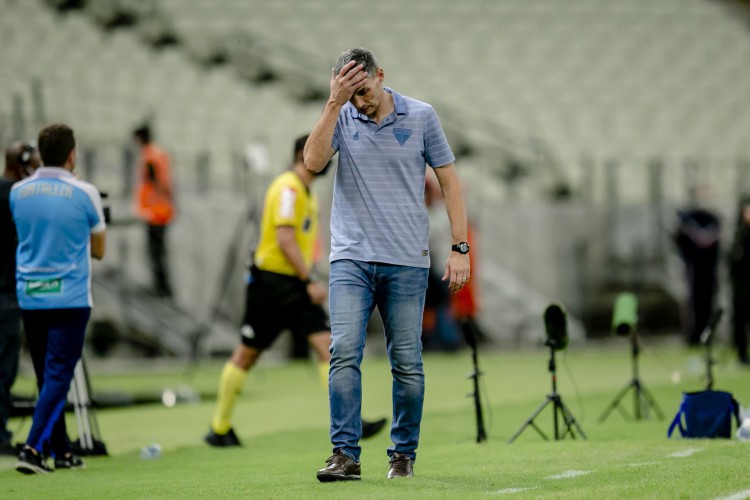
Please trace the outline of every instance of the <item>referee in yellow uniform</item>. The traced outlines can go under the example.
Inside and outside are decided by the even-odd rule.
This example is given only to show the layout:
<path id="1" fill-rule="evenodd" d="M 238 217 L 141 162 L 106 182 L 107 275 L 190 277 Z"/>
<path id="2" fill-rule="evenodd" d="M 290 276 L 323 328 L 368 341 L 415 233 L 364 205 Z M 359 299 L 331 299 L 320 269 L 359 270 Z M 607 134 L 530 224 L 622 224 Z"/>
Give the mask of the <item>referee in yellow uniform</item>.
<path id="1" fill-rule="evenodd" d="M 214 415 L 209 432 L 204 439 L 209 445 L 217 447 L 240 446 L 240 442 L 233 429 L 231 418 L 236 400 L 244 385 L 246 375 L 261 355 L 285 329 L 307 337 L 318 358 L 321 380 L 327 389 L 331 336 L 329 319 L 322 305 L 327 296 L 327 287 L 313 279 L 312 271 L 314 246 L 317 237 L 318 215 L 317 197 L 309 188 L 315 177 L 325 173 L 325 169 L 316 175 L 305 168 L 302 155 L 307 135 L 295 140 L 293 168 L 277 176 L 266 191 L 261 221 L 260 236 L 247 286 L 245 313 L 241 331 L 241 340 L 222 370 Z M 372 436 L 385 426 L 385 418 L 375 422 L 363 422 L 363 435 Z"/>

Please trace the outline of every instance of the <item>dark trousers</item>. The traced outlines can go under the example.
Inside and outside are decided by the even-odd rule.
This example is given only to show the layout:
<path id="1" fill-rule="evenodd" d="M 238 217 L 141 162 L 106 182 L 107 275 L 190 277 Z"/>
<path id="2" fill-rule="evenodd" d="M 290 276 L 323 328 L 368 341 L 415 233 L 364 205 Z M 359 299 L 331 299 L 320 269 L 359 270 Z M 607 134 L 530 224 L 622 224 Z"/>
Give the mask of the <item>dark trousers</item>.
<path id="1" fill-rule="evenodd" d="M 172 290 L 169 278 L 167 263 L 166 235 L 167 225 L 158 225 L 150 224 L 147 226 L 148 244 L 148 249 L 154 281 L 155 290 L 159 295 L 168 296 L 172 296 Z"/>
<path id="2" fill-rule="evenodd" d="M 737 351 L 739 361 L 746 362 L 750 361 L 748 349 L 748 326 L 750 326 L 750 290 L 746 284 L 734 283 L 732 306 L 733 304 L 732 316 L 733 338 L 733 343 Z"/>
<path id="3" fill-rule="evenodd" d="M 26 444 L 45 454 L 59 456 L 71 450 L 65 427 L 64 410 L 75 367 L 82 354 L 86 326 L 91 312 L 90 307 L 69 309 L 35 310 L 22 310 L 22 316 L 39 389 L 39 395 L 34 411 L 32 424 Z"/>
<path id="4" fill-rule="evenodd" d="M 686 340 L 689 345 L 700 345 L 700 338 L 702 333 L 708 325 L 713 309 L 717 287 L 717 269 L 712 263 L 704 262 L 691 264 L 688 272 L 689 290 L 689 301 L 691 320 L 686 333 Z"/>
<path id="5" fill-rule="evenodd" d="M 15 293 L 0 293 L 0 443 L 9 443 L 12 437 L 7 427 L 11 412 L 11 390 L 17 374 L 19 358 L 20 342 L 20 322 L 21 318 Z"/>

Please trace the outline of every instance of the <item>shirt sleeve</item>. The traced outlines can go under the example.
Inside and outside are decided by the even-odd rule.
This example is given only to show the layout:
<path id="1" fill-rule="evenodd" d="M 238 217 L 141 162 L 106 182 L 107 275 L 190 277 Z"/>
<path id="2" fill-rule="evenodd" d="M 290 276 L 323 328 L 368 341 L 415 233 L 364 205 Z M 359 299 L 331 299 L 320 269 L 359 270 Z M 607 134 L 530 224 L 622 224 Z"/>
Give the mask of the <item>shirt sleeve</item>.
<path id="1" fill-rule="evenodd" d="M 448 142 L 437 114 L 431 106 L 425 118 L 425 131 L 424 135 L 425 149 L 425 158 L 427 163 L 432 167 L 440 167 L 451 163 L 455 161 L 455 157 Z"/>
<path id="2" fill-rule="evenodd" d="M 299 194 L 295 188 L 287 185 L 280 188 L 278 198 L 275 202 L 276 207 L 274 215 L 274 226 L 292 226 L 296 225 L 297 217 L 296 217 Z"/>
<path id="3" fill-rule="evenodd" d="M 86 214 L 89 224 L 90 230 L 92 234 L 100 233 L 106 229 L 106 225 L 104 215 L 102 199 L 98 190 L 92 184 L 86 184 L 84 189 L 90 203 L 86 203 Z"/>

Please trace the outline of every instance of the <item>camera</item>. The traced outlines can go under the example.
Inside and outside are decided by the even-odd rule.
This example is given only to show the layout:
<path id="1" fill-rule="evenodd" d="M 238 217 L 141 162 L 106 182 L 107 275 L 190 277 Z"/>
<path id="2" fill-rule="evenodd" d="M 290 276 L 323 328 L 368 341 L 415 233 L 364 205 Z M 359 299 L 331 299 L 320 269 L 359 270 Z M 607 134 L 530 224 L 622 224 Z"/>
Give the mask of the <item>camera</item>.
<path id="1" fill-rule="evenodd" d="M 111 220 L 111 210 L 110 206 L 104 203 L 104 200 L 108 199 L 109 196 L 107 192 L 99 191 L 100 196 L 102 200 L 103 205 L 103 209 L 104 219 L 106 224 L 110 224 Z"/>

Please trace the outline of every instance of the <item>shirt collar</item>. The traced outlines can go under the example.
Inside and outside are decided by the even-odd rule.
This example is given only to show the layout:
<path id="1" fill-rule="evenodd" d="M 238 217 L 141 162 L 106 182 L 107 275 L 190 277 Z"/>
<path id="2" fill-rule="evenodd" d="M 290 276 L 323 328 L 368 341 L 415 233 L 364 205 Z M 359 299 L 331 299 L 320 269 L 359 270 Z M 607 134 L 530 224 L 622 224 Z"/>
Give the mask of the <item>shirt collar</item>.
<path id="1" fill-rule="evenodd" d="M 62 167 L 57 167 L 41 166 L 34 171 L 33 177 L 64 177 L 75 178 L 75 176 L 68 170 Z"/>
<path id="2" fill-rule="evenodd" d="M 385 91 L 393 96 L 395 115 L 408 115 L 408 106 L 403 96 L 388 87 L 384 87 Z M 358 118 L 364 120 L 371 120 L 371 118 L 366 115 L 360 113 L 351 103 L 346 103 L 349 105 L 352 118 Z"/>

